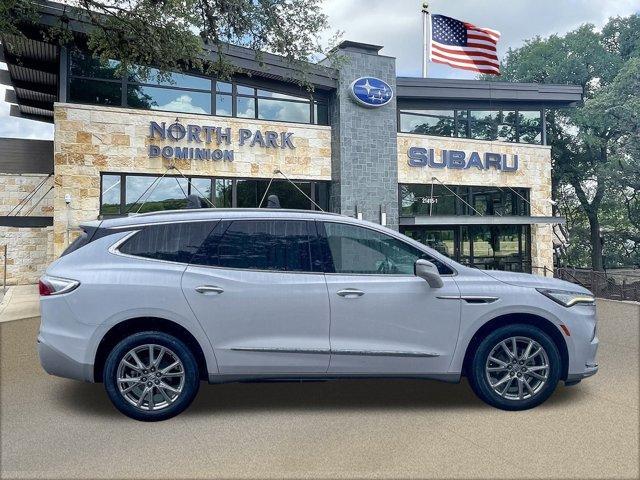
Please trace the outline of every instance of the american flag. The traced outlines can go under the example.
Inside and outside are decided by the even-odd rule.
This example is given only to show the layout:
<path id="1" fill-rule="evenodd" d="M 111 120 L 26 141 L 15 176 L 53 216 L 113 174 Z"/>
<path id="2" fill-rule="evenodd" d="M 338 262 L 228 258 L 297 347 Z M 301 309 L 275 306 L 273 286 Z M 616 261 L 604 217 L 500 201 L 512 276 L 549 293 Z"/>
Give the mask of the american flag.
<path id="1" fill-rule="evenodd" d="M 429 59 L 434 62 L 447 64 L 453 67 L 489 74 L 500 75 L 500 66 L 497 54 L 497 42 L 500 37 L 500 32 L 487 28 L 483 28 L 442 15 L 432 15 L 431 34 L 432 38 Z"/>

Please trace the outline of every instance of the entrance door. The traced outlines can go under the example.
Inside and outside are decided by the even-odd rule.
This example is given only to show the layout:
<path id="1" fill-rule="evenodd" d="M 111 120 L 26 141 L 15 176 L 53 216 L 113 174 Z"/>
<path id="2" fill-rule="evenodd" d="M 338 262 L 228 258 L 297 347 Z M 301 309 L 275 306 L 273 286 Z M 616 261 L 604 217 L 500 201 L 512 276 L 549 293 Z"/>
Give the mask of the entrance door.
<path id="1" fill-rule="evenodd" d="M 397 238 L 370 228 L 335 222 L 322 222 L 322 233 L 326 236 L 332 273 L 326 275 L 331 307 L 331 362 L 328 373 L 355 374 L 430 374 L 447 372 L 456 343 L 460 319 L 460 300 L 442 299 L 438 297 L 459 295 L 459 290 L 452 276 L 453 271 L 443 263 L 431 258 L 427 254 Z M 437 289 L 430 288 L 426 281 L 414 275 L 414 264 L 419 257 L 434 261 L 443 275 L 444 287 Z"/>
<path id="2" fill-rule="evenodd" d="M 313 268 L 312 246 L 316 238 L 315 223 L 310 221 L 272 220 L 220 221 L 183 275 L 182 286 L 186 298 L 212 343 L 221 374 L 258 374 L 325 373 L 329 363 L 329 303 L 324 275 L 319 268 Z"/>

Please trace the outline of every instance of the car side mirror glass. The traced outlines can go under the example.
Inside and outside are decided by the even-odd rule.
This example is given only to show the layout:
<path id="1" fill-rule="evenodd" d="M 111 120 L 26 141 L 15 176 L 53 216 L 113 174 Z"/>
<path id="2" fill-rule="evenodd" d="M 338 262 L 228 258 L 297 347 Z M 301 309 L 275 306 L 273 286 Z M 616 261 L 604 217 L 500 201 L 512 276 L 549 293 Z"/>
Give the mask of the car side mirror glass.
<path id="1" fill-rule="evenodd" d="M 440 288 L 444 285 L 441 277 L 435 264 L 427 260 L 422 259 L 418 259 L 415 263 L 414 267 L 414 271 L 415 275 L 424 279 L 428 283 L 431 288 Z"/>

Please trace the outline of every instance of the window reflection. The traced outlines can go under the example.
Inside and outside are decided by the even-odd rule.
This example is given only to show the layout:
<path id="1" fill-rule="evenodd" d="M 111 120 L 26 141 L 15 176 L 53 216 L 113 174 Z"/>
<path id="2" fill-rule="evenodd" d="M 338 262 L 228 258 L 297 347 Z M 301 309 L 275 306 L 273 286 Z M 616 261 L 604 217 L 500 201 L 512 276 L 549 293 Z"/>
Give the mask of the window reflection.
<path id="1" fill-rule="evenodd" d="M 524 216 L 529 214 L 528 199 L 528 189 L 522 188 L 490 187 L 476 186 L 471 187 L 463 186 L 446 186 L 438 184 L 433 184 L 433 191 L 431 184 L 399 184 L 400 216 L 441 215 L 471 215 Z"/>
<path id="2" fill-rule="evenodd" d="M 288 101 L 282 101 L 258 98 L 258 118 L 267 120 L 284 121 L 303 123 L 310 123 L 310 108 L 309 103 L 303 103 Z"/>
<path id="3" fill-rule="evenodd" d="M 127 102 L 129 106 L 154 110 L 161 110 L 179 112 L 203 114 L 211 114 L 211 97 L 210 93 L 176 90 L 157 87 L 129 86 L 127 93 Z"/>
<path id="4" fill-rule="evenodd" d="M 254 98 L 238 97 L 236 103 L 237 117 L 248 118 L 255 118 L 255 102 Z"/>
<path id="5" fill-rule="evenodd" d="M 126 198 L 125 211 L 142 213 L 161 210 L 166 210 L 181 209 L 185 207 L 188 188 L 186 179 L 174 177 L 166 177 L 158 180 L 158 177 L 142 176 L 134 176 L 130 175 L 126 177 Z"/>
<path id="6" fill-rule="evenodd" d="M 228 208 L 232 207 L 232 180 L 228 179 L 216 179 L 215 182 L 214 205 L 219 208 Z"/>
<path id="7" fill-rule="evenodd" d="M 101 196 L 101 213 L 108 215 L 115 215 L 120 213 L 121 194 L 120 181 L 120 175 L 102 175 Z"/>
<path id="8" fill-rule="evenodd" d="M 439 136 L 454 136 L 454 111 L 424 110 L 418 111 L 409 111 L 401 115 L 401 131 L 412 133 L 416 133 Z"/>
<path id="9" fill-rule="evenodd" d="M 111 82 L 76 78 L 72 78 L 70 82 L 70 87 L 69 96 L 75 101 L 86 104 L 95 104 L 111 106 L 121 105 L 122 101 L 122 88 L 120 82 Z"/>
<path id="10" fill-rule="evenodd" d="M 161 75 L 159 70 L 152 68 L 147 68 L 136 66 L 131 68 L 129 75 L 129 80 L 134 82 L 170 86 L 182 88 L 186 88 L 204 90 L 211 90 L 211 80 L 203 77 L 178 73 L 169 73 Z"/>
<path id="11" fill-rule="evenodd" d="M 100 79 L 118 79 L 122 77 L 117 73 L 117 69 L 120 65 L 120 61 L 112 60 L 102 61 L 98 58 L 93 56 L 89 53 L 76 49 L 72 49 L 70 57 L 70 67 L 71 75 L 89 77 Z"/>
<path id="12" fill-rule="evenodd" d="M 520 142 L 538 144 L 540 144 L 542 139 L 541 130 L 541 115 L 539 111 L 518 111 L 519 131 L 519 136 Z"/>

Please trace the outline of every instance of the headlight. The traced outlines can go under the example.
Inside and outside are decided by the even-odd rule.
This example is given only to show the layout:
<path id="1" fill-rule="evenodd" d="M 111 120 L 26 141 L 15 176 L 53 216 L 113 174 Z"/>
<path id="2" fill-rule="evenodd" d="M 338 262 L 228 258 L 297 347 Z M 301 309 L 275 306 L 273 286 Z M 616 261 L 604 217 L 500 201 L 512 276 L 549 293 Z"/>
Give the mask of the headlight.
<path id="1" fill-rule="evenodd" d="M 593 295 L 568 291 L 563 290 L 545 289 L 538 289 L 536 290 L 557 303 L 566 307 L 570 307 L 577 304 L 582 304 L 591 305 L 595 304 L 595 299 Z"/>

